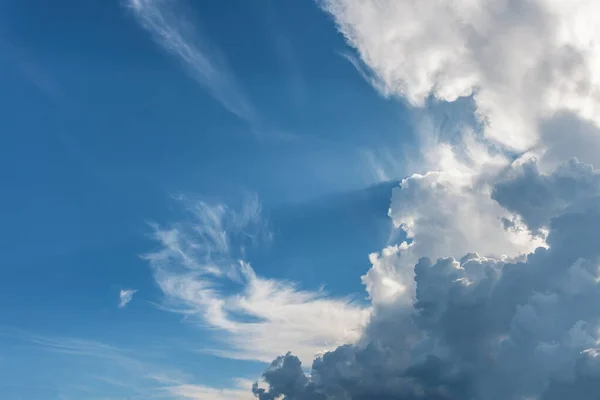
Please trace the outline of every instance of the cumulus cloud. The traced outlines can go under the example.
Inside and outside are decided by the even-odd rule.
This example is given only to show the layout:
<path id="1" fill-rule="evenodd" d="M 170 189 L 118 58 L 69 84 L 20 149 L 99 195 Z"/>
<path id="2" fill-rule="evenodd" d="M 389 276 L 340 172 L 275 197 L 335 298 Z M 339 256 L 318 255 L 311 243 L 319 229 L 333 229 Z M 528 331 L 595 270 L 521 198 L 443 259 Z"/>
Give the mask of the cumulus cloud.
<path id="1" fill-rule="evenodd" d="M 370 80 L 385 96 L 398 96 L 417 106 L 424 105 L 429 95 L 445 101 L 453 101 L 462 96 L 474 96 L 479 116 L 487 125 L 485 131 L 488 138 L 506 147 L 523 152 L 539 142 L 538 122 L 564 110 L 597 124 L 599 120 L 600 48 L 597 44 L 599 38 L 600 6 L 595 0 L 562 1 L 552 0 L 519 1 L 503 0 L 498 1 L 390 0 L 367 2 L 356 0 L 318 0 L 319 4 L 331 14 L 350 45 L 356 48 L 364 64 L 370 69 Z"/>
<path id="2" fill-rule="evenodd" d="M 308 375 L 292 352 L 277 358 L 263 375 L 266 385 L 254 385 L 253 394 L 260 399 L 343 399 L 550 400 L 566 398 L 596 399 L 600 384 L 600 314 L 594 306 L 600 299 L 600 207 L 600 186 L 597 153 L 599 139 L 600 27 L 598 2 L 546 0 L 525 1 L 397 1 L 319 0 L 319 4 L 332 15 L 340 31 L 361 58 L 353 61 L 363 76 L 385 95 L 401 98 L 419 110 L 419 161 L 392 194 L 389 215 L 397 228 L 405 230 L 408 240 L 371 255 L 372 267 L 362 278 L 373 305 L 371 317 L 358 342 L 341 346 L 314 359 Z M 434 132 L 435 116 L 426 114 L 431 101 L 456 102 L 466 95 L 472 98 L 478 123 L 465 120 L 453 134 Z"/>
<path id="3" fill-rule="evenodd" d="M 130 303 L 137 290 L 129 289 L 121 289 L 119 295 L 119 308 L 123 308 L 129 303 Z"/>
<path id="4" fill-rule="evenodd" d="M 326 292 L 302 290 L 293 283 L 264 277 L 257 274 L 246 258 L 247 249 L 270 240 L 271 236 L 261 216 L 261 208 L 257 197 L 251 196 L 237 209 L 221 204 L 202 201 L 187 201 L 190 219 L 183 223 L 167 228 L 156 227 L 155 237 L 161 246 L 158 250 L 145 256 L 152 266 L 157 284 L 165 295 L 165 308 L 185 315 L 188 320 L 196 322 L 200 326 L 217 332 L 214 338 L 220 342 L 220 347 L 208 350 L 223 356 L 241 359 L 269 361 L 292 346 L 304 360 L 311 360 L 317 353 L 334 348 L 340 344 L 357 340 L 368 318 L 370 310 L 345 298 L 331 298 Z"/>
<path id="5" fill-rule="evenodd" d="M 597 108 L 598 68 L 594 68 L 600 56 L 596 3 L 591 1 L 566 2 L 539 0 L 530 2 L 496 1 L 396 1 L 364 2 L 352 0 L 319 0 L 321 7 L 332 15 L 340 31 L 357 51 L 361 61 L 349 57 L 374 87 L 385 95 L 400 97 L 415 107 L 427 106 L 427 111 L 416 111 L 419 149 L 405 158 L 415 158 L 414 163 L 404 162 L 408 176 L 394 192 L 390 207 L 390 216 L 396 226 L 406 229 L 412 240 L 405 250 L 387 249 L 387 262 L 375 265 L 363 279 L 374 302 L 390 300 L 390 284 L 398 274 L 411 275 L 412 267 L 421 256 L 437 257 L 456 256 L 475 250 L 488 256 L 516 257 L 543 244 L 544 231 L 523 229 L 522 222 L 513 210 L 501 207 L 492 196 L 493 185 L 520 155 L 537 154 L 541 160 L 539 168 L 550 169 L 568 157 L 581 155 L 588 162 L 594 161 L 599 135 L 593 109 Z M 431 112 L 431 98 L 460 105 L 463 96 L 471 96 L 476 120 L 465 115 L 465 107 L 449 109 L 457 119 L 447 126 L 447 114 L 442 120 Z M 401 255 L 402 268 L 382 268 L 396 252 Z M 577 141 L 569 140 L 572 131 L 577 132 Z M 414 292 L 409 283 L 404 292 L 410 295 Z"/>
<path id="6" fill-rule="evenodd" d="M 163 0 L 127 0 L 126 4 L 143 27 L 150 33 L 157 44 L 180 61 L 193 79 L 209 90 L 215 98 L 229 111 L 248 123 L 252 125 L 258 122 L 255 110 L 239 86 L 227 63 L 218 50 L 198 34 L 197 30 L 189 19 L 189 14 L 184 8 L 183 2 Z"/>
<path id="7" fill-rule="evenodd" d="M 389 215 L 396 227 L 405 231 L 410 241 L 399 246 L 388 247 L 379 254 L 371 255 L 372 267 L 362 279 L 374 304 L 397 301 L 400 296 L 410 302 L 414 296 L 413 267 L 420 257 L 427 256 L 434 258 L 451 256 L 458 258 L 474 249 L 487 256 L 513 258 L 545 245 L 543 232 L 533 232 L 525 227 L 516 211 L 502 206 L 493 197 L 495 181 L 501 176 L 505 175 L 510 167 L 508 158 L 500 154 L 489 154 L 487 148 L 471 136 L 466 134 L 460 153 L 449 145 L 442 144 L 429 154 L 437 153 L 437 163 L 441 168 L 421 174 L 416 173 L 401 181 L 400 187 L 393 189 L 389 211 Z M 513 224 L 507 229 L 507 222 Z"/>
<path id="8" fill-rule="evenodd" d="M 411 302 L 398 301 L 379 306 L 359 343 L 340 347 L 316 359 L 307 378 L 292 354 L 279 357 L 264 374 L 269 389 L 253 388 L 260 399 L 278 398 L 329 399 L 519 399 L 533 398 L 543 400 L 563 398 L 594 399 L 600 386 L 600 313 L 595 306 L 600 300 L 600 247 L 596 244 L 600 232 L 599 171 L 573 160 L 565 163 L 550 174 L 540 172 L 533 159 L 512 168 L 507 177 L 495 187 L 496 198 L 504 205 L 499 194 L 520 187 L 545 185 L 554 195 L 533 197 L 527 193 L 506 207 L 519 211 L 527 228 L 548 227 L 547 248 L 541 247 L 519 260 L 485 257 L 471 253 L 459 258 L 419 259 L 414 266 L 414 295 Z M 543 217 L 539 216 L 539 209 L 547 210 Z M 572 196 L 575 187 L 578 195 Z"/>

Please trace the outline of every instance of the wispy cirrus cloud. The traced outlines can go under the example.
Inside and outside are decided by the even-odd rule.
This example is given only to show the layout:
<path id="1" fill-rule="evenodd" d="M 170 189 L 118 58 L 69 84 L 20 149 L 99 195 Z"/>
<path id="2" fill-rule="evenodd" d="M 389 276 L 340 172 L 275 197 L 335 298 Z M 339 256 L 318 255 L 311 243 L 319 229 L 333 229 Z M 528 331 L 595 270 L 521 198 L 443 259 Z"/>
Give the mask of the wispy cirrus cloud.
<path id="1" fill-rule="evenodd" d="M 165 296 L 165 306 L 173 311 L 181 313 L 201 326 L 219 332 L 214 338 L 221 341 L 219 347 L 209 351 L 226 357 L 267 362 L 284 349 L 293 346 L 301 357 L 308 359 L 318 353 L 343 343 L 352 342 L 358 338 L 369 314 L 369 309 L 344 298 L 331 298 L 323 291 L 300 290 L 294 283 L 260 276 L 245 259 L 246 249 L 270 237 L 261 215 L 261 207 L 256 197 L 250 197 L 238 211 L 219 203 L 196 202 L 189 206 L 191 220 L 166 229 L 156 227 L 155 237 L 161 246 L 159 250 L 145 256 L 154 270 L 155 279 Z"/>
<path id="2" fill-rule="evenodd" d="M 119 303 L 118 307 L 120 308 L 124 308 L 127 304 L 129 304 L 138 290 L 130 289 L 121 289 L 119 295 Z"/>
<path id="3" fill-rule="evenodd" d="M 121 347 L 92 339 L 63 336 L 44 335 L 16 329 L 1 328 L 0 338 L 9 339 L 13 346 L 24 346 L 22 354 L 33 352 L 37 354 L 44 352 L 55 355 L 50 358 L 59 366 L 55 370 L 50 383 L 43 388 L 50 393 L 58 393 L 61 398 L 112 398 L 146 399 L 151 398 L 171 400 L 180 399 L 225 400 L 248 400 L 252 398 L 250 393 L 252 381 L 244 378 L 233 379 L 230 387 L 215 387 L 197 383 L 189 374 L 171 366 L 162 351 L 155 352 L 150 349 L 141 350 Z M 69 379 L 56 379 L 67 375 Z M 33 381 L 25 381 L 25 384 L 33 384 Z M 8 357 L 4 361 L 11 361 Z"/>
<path id="4" fill-rule="evenodd" d="M 24 78 L 36 87 L 39 91 L 52 100 L 66 102 L 65 96 L 59 84 L 54 77 L 45 70 L 38 60 L 35 59 L 26 49 L 18 47 L 7 38 L 0 34 L 0 52 L 3 54 L 0 58 L 0 65 L 6 61 L 17 69 Z"/>
<path id="5" fill-rule="evenodd" d="M 226 61 L 217 48 L 209 43 L 206 38 L 202 37 L 184 9 L 185 5 L 179 1 L 151 0 L 126 0 L 126 5 L 133 13 L 140 24 L 151 34 L 154 41 L 166 51 L 179 60 L 193 79 L 210 91 L 213 96 L 229 111 L 247 123 L 252 127 L 256 127 L 259 121 L 256 111 L 237 82 Z"/>
<path id="6" fill-rule="evenodd" d="M 11 345 L 21 349 L 19 357 L 35 356 L 50 360 L 55 367 L 52 372 L 37 370 L 38 366 L 33 365 L 29 368 L 33 376 L 39 375 L 47 387 L 48 395 L 59 394 L 66 398 L 86 398 L 90 396 L 104 396 L 104 398 L 113 398 L 117 395 L 135 399 L 150 398 L 162 393 L 164 384 L 154 379 L 155 375 L 169 376 L 173 379 L 183 380 L 187 377 L 176 369 L 163 366 L 150 359 L 148 351 L 142 358 L 137 351 L 122 348 L 96 340 L 75 337 L 48 335 L 13 329 L 3 329 L 1 336 L 11 341 Z M 27 377 L 18 377 L 25 384 L 33 383 L 34 379 Z"/>

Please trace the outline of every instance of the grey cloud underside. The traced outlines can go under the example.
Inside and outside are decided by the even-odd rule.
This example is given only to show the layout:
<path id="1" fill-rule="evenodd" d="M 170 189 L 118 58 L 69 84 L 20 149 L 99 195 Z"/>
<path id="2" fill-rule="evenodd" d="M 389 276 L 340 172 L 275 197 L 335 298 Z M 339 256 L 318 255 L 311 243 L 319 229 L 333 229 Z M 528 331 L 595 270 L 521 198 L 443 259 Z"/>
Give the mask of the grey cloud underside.
<path id="1" fill-rule="evenodd" d="M 263 375 L 267 388 L 254 387 L 254 394 L 258 399 L 349 400 L 377 399 L 416 400 L 511 400 L 524 399 L 555 400 L 571 398 L 581 400 L 597 399 L 600 392 L 600 353 L 598 328 L 600 324 L 600 294 L 598 261 L 600 253 L 600 173 L 587 165 L 571 159 L 549 174 L 541 173 L 534 159 L 514 167 L 494 188 L 493 196 L 503 207 L 518 214 L 532 231 L 548 229 L 547 248 L 539 248 L 520 262 L 510 262 L 468 254 L 459 260 L 447 258 L 434 261 L 423 257 L 414 267 L 416 289 L 413 307 L 395 303 L 377 306 L 362 339 L 358 344 L 342 346 L 315 359 L 308 377 L 304 374 L 299 360 L 290 353 L 275 360 Z"/>

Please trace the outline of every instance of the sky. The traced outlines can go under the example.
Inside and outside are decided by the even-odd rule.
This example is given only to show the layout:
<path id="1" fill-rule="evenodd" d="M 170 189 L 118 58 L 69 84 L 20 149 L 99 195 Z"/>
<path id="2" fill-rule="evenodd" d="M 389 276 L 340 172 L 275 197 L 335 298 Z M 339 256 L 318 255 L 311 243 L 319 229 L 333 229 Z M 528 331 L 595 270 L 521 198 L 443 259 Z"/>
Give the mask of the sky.
<path id="1" fill-rule="evenodd" d="M 600 388 L 600 278 L 600 171 L 600 7 L 594 0 L 462 0 L 300 1 L 80 0 L 2 0 L 0 4 L 0 177 L 3 182 L 0 281 L 0 397 L 7 400 L 132 399 L 269 400 L 523 400 L 594 399 Z"/>

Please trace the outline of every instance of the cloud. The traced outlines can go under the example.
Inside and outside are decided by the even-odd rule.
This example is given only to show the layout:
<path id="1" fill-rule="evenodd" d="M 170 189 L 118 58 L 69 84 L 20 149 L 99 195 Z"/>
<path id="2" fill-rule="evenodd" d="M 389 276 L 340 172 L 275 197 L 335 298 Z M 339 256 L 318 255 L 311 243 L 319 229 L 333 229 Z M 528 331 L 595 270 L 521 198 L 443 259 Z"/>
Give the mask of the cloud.
<path id="1" fill-rule="evenodd" d="M 388 213 L 396 228 L 404 230 L 409 240 L 405 244 L 385 248 L 378 254 L 371 255 L 372 268 L 361 278 L 373 304 L 396 302 L 403 298 L 405 302 L 411 302 L 415 293 L 413 266 L 425 255 L 435 259 L 450 256 L 458 258 L 471 251 L 477 251 L 486 256 L 501 258 L 514 258 L 545 245 L 543 232 L 534 232 L 524 227 L 522 219 L 515 211 L 504 207 L 492 196 L 496 180 L 505 174 L 510 165 L 508 157 L 500 153 L 490 153 L 486 146 L 466 131 L 458 148 L 442 143 L 428 151 L 429 164 L 437 165 L 439 169 L 413 174 L 402 180 L 399 186 L 393 189 Z M 511 221 L 513 225 L 510 230 L 501 221 Z"/>
<path id="2" fill-rule="evenodd" d="M 540 124 L 541 140 L 544 144 L 545 150 L 540 160 L 542 169 L 550 169 L 555 167 L 566 159 L 576 156 L 581 161 L 589 164 L 600 165 L 600 129 L 595 123 L 579 118 L 576 114 L 568 112 L 560 112 L 544 120 Z"/>
<path id="3" fill-rule="evenodd" d="M 361 278 L 372 304 L 364 307 L 320 292 L 302 290 L 290 283 L 262 277 L 249 265 L 245 249 L 260 242 L 263 228 L 258 201 L 249 201 L 238 212 L 224 205 L 200 202 L 192 211 L 192 222 L 155 230 L 161 249 L 147 256 L 165 298 L 165 305 L 218 332 L 223 344 L 213 351 L 226 356 L 265 361 L 276 358 L 263 375 L 265 385 L 252 386 L 254 396 L 262 399 L 486 399 L 593 399 L 600 388 L 600 314 L 591 306 L 600 300 L 597 238 L 600 221 L 598 172 L 593 166 L 566 159 L 574 156 L 597 165 L 600 100 L 600 4 L 591 0 L 484 1 L 398 0 L 367 2 L 356 0 L 318 0 L 318 4 L 330 14 L 356 55 L 345 56 L 382 95 L 405 100 L 414 110 L 419 146 L 404 165 L 406 177 L 393 192 L 388 214 L 396 227 L 406 232 L 407 240 L 370 255 L 371 267 Z M 442 103 L 467 104 L 474 106 L 470 119 L 463 116 L 449 125 L 431 110 Z M 374 173 L 382 180 L 390 178 L 382 158 L 368 155 Z M 301 363 L 318 353 L 307 376 Z M 155 30 L 161 38 L 183 37 L 164 29 Z"/>
<path id="4" fill-rule="evenodd" d="M 137 290 L 129 289 L 121 289 L 119 295 L 119 303 L 118 307 L 120 308 L 124 308 L 133 298 L 134 294 L 137 293 Z"/>
<path id="5" fill-rule="evenodd" d="M 597 43 L 600 5 L 594 0 L 563 1 L 541 0 L 528 2 L 475 0 L 449 2 L 441 0 L 418 1 L 414 0 L 366 2 L 358 0 L 318 0 L 321 7 L 331 14 L 348 43 L 356 49 L 361 59 L 361 74 L 386 96 L 400 97 L 417 106 L 422 106 L 430 96 L 451 102 L 462 96 L 474 96 L 478 114 L 486 125 L 485 133 L 487 138 L 507 148 L 522 151 L 539 144 L 538 122 L 560 111 L 568 111 L 585 120 L 599 122 L 600 47 Z"/>
<path id="6" fill-rule="evenodd" d="M 600 299 L 600 251 L 596 241 L 600 233 L 600 174 L 597 163 L 600 42 L 597 2 L 541 0 L 529 2 L 498 1 L 386 1 L 319 0 L 360 58 L 354 62 L 364 77 L 386 96 L 399 97 L 415 107 L 419 146 L 407 176 L 393 192 L 388 213 L 395 226 L 407 232 L 407 240 L 371 255 L 372 268 L 361 278 L 372 302 L 371 316 L 359 340 L 316 357 L 308 375 L 291 352 L 277 358 L 263 375 L 266 385 L 254 385 L 253 394 L 260 399 L 420 399 L 551 400 L 563 398 L 593 399 L 600 388 L 600 314 L 594 306 Z M 455 127 L 439 129 L 439 117 L 429 111 L 441 101 L 457 105 L 465 95 L 472 99 L 476 121 L 464 117 Z"/>
<path id="7" fill-rule="evenodd" d="M 152 36 L 155 42 L 180 61 L 192 78 L 209 90 L 214 97 L 230 112 L 252 126 L 258 123 L 256 112 L 238 84 L 225 59 L 214 46 L 208 43 L 206 39 L 199 35 L 181 1 L 151 0 L 127 0 L 126 4 L 133 13 L 139 22 Z"/>
<path id="8" fill-rule="evenodd" d="M 283 393 L 285 399 L 346 399 L 388 398 L 419 399 L 520 399 L 531 398 L 546 400 L 570 397 L 590 400 L 596 397 L 600 382 L 600 313 L 595 306 L 600 300 L 600 251 L 596 240 L 600 234 L 599 171 L 573 160 L 563 164 L 550 174 L 541 173 L 533 159 L 512 167 L 509 175 L 494 188 L 501 205 L 506 205 L 499 194 L 525 187 L 546 188 L 540 193 L 553 195 L 532 197 L 526 192 L 519 198 L 509 196 L 511 209 L 518 211 L 527 228 L 533 230 L 542 224 L 548 227 L 547 248 L 540 247 L 520 260 L 485 257 L 471 253 L 459 258 L 419 259 L 413 268 L 415 291 L 410 302 L 399 301 L 378 306 L 360 342 L 356 345 L 342 346 L 316 359 L 307 378 L 292 354 L 280 357 L 263 375 L 270 389 L 253 388 L 260 399 L 272 399 Z M 547 210 L 543 218 L 539 217 L 539 209 Z"/>
<path id="9" fill-rule="evenodd" d="M 74 337 L 40 335 L 20 330 L 3 328 L 0 332 L 0 337 L 11 340 L 11 345 L 21 346 L 18 354 L 19 358 L 30 357 L 32 351 L 40 358 L 39 352 L 47 352 L 53 354 L 51 360 L 53 364 L 61 366 L 51 372 L 43 371 L 45 364 L 29 366 L 31 374 L 46 377 L 42 380 L 34 379 L 29 376 L 25 378 L 24 385 L 30 386 L 35 383 L 49 381 L 43 387 L 43 393 L 64 396 L 61 398 L 113 398 L 146 399 L 150 398 L 171 399 L 227 400 L 232 399 L 248 400 L 252 398 L 251 390 L 252 381 L 243 378 L 233 379 L 230 387 L 222 388 L 196 384 L 190 375 L 170 365 L 169 360 L 164 358 L 164 346 L 158 351 L 150 348 L 142 349 L 138 348 L 134 349 L 115 346 L 101 341 Z M 11 362 L 11 353 L 7 353 L 4 361 Z M 41 359 L 47 360 L 49 356 L 45 354 Z M 23 342 L 28 344 L 22 347 Z"/>
<path id="10" fill-rule="evenodd" d="M 149 359 L 150 352 L 146 352 L 143 357 L 137 352 L 95 340 L 73 337 L 43 335 L 17 330 L 3 331 L 3 336 L 9 338 L 14 346 L 22 349 L 18 353 L 20 358 L 34 357 L 41 360 L 50 360 L 55 367 L 50 371 L 44 370 L 46 364 L 32 365 L 28 366 L 30 374 L 23 376 L 16 376 L 12 379 L 22 380 L 23 384 L 29 386 L 38 382 L 44 384 L 44 393 L 50 396 L 62 395 L 68 398 L 87 398 L 91 396 L 112 397 L 116 393 L 129 398 L 151 398 L 162 391 L 162 383 L 153 378 L 154 375 L 170 376 L 179 380 L 185 376 L 175 369 L 163 366 Z M 11 362 L 9 353 L 6 361 Z"/>
<path id="11" fill-rule="evenodd" d="M 362 279 L 374 303 L 394 301 L 401 291 L 408 300 L 414 295 L 414 285 L 405 277 L 413 275 L 412 267 L 420 257 L 457 257 L 475 250 L 487 256 L 513 258 L 544 245 L 545 228 L 524 229 L 522 218 L 505 198 L 506 208 L 500 205 L 493 188 L 515 161 L 535 155 L 539 158 L 538 169 L 550 171 L 567 158 L 577 156 L 588 162 L 598 162 L 595 149 L 599 149 L 597 112 L 600 77 L 596 66 L 600 60 L 597 2 L 581 0 L 576 3 L 546 0 L 525 3 L 508 1 L 490 2 L 481 0 L 452 2 L 437 1 L 387 0 L 375 3 L 350 0 L 321 0 L 317 3 L 333 17 L 340 31 L 360 57 L 348 56 L 364 78 L 384 95 L 403 99 L 413 106 L 418 148 L 405 152 L 404 171 L 408 176 L 393 193 L 389 214 L 396 226 L 406 230 L 410 238 L 409 246 L 385 250 L 371 269 Z M 371 168 L 383 178 L 388 177 L 380 163 L 374 161 Z M 460 99 L 470 95 L 475 118 L 469 115 L 469 104 Z M 403 284 L 395 284 L 401 275 Z"/>
<path id="12" fill-rule="evenodd" d="M 346 298 L 335 298 L 320 290 L 312 291 L 299 289 L 294 283 L 263 277 L 257 274 L 246 259 L 247 250 L 272 238 L 261 216 L 261 209 L 258 198 L 251 196 L 237 209 L 222 204 L 187 200 L 190 219 L 167 229 L 156 227 L 155 237 L 161 247 L 145 257 L 152 267 L 156 281 L 165 296 L 165 308 L 186 315 L 187 319 L 216 332 L 213 338 L 219 342 L 218 347 L 207 350 L 226 357 L 267 362 L 292 346 L 303 359 L 310 360 L 318 353 L 357 339 L 369 316 L 369 309 Z"/>

